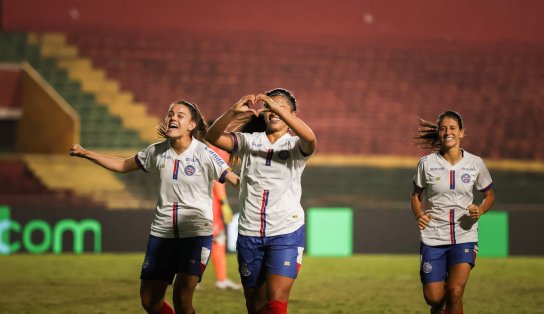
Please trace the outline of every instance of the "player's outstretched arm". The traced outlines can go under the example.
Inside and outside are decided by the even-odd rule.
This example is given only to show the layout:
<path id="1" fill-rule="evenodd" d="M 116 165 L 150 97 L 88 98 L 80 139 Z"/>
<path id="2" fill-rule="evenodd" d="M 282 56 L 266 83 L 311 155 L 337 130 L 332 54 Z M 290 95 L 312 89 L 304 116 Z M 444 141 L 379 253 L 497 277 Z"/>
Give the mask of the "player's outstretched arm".
<path id="1" fill-rule="evenodd" d="M 111 156 L 104 155 L 85 149 L 79 144 L 73 144 L 70 150 L 70 155 L 73 156 L 87 159 L 104 168 L 112 171 L 117 172 L 123 173 L 138 170 L 139 168 L 134 157 L 128 158 L 122 158 Z"/>
<path id="2" fill-rule="evenodd" d="M 229 124 L 240 115 L 248 113 L 252 113 L 257 116 L 258 112 L 251 107 L 254 103 L 255 95 L 247 95 L 242 98 L 215 121 L 206 134 L 205 140 L 215 146 L 230 153 L 234 147 L 234 142 L 231 135 L 225 131 Z"/>
<path id="3" fill-rule="evenodd" d="M 277 104 L 272 98 L 264 94 L 260 94 L 256 96 L 256 101 L 264 101 L 264 110 L 269 110 L 273 112 L 278 115 L 301 140 L 300 144 L 300 148 L 305 155 L 311 155 L 316 150 L 317 144 L 316 137 L 313 131 L 307 124 L 294 114 L 291 113 Z"/>

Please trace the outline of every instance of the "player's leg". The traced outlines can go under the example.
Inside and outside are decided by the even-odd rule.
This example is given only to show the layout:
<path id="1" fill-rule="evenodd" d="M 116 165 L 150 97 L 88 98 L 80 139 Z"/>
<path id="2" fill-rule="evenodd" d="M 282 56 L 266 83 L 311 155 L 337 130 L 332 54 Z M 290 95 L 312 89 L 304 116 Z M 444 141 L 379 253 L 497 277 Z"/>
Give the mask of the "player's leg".
<path id="1" fill-rule="evenodd" d="M 471 269 L 471 265 L 467 263 L 462 263 L 454 265 L 450 269 L 446 288 L 447 302 L 447 309 L 449 314 L 454 314 L 463 313 L 463 304 L 462 300 L 464 292 L 465 287 L 468 280 Z"/>
<path id="2" fill-rule="evenodd" d="M 424 299 L 431 308 L 431 313 L 442 313 L 446 296 L 445 283 L 447 272 L 446 254 L 449 246 L 428 246 L 422 243 L 420 247 L 421 262 L 420 263 L 420 278 L 422 283 Z"/>
<path id="3" fill-rule="evenodd" d="M 244 286 L 244 294 L 246 302 L 246 307 L 248 314 L 256 314 L 261 313 L 261 310 L 266 306 L 268 301 L 267 292 L 266 282 L 264 280 L 257 285 L 253 287 L 248 287 Z"/>
<path id="4" fill-rule="evenodd" d="M 176 309 L 176 313 L 189 314 L 194 314 L 195 310 L 192 303 L 195 289 L 201 277 L 182 273 L 177 273 L 173 288 L 173 294 L 174 308 Z"/>
<path id="5" fill-rule="evenodd" d="M 302 259 L 305 243 L 305 232 L 304 225 L 296 231 L 289 234 L 273 237 L 271 237 L 267 247 L 267 252 L 265 261 L 267 277 L 267 283 L 268 301 L 266 306 L 261 313 L 287 313 L 288 301 L 292 287 L 300 269 L 302 263 Z"/>
<path id="6" fill-rule="evenodd" d="M 167 312 L 163 312 L 160 310 L 164 307 L 169 307 L 169 305 L 164 299 L 166 290 L 168 286 L 168 282 L 164 281 L 152 280 L 141 280 L 140 293 L 141 303 L 146 312 L 150 314 L 169 313 Z"/>
<path id="7" fill-rule="evenodd" d="M 465 287 L 469 277 L 471 269 L 475 266 L 476 255 L 478 250 L 477 243 L 463 243 L 461 244 L 456 244 L 448 253 L 448 279 L 446 287 L 447 305 L 448 313 L 463 313 L 463 304 L 462 300 Z"/>
<path id="8" fill-rule="evenodd" d="M 435 282 L 428 283 L 423 285 L 423 292 L 426 303 L 431 307 L 430 314 L 437 314 L 441 313 L 445 310 L 444 306 L 445 300 L 445 281 Z"/>
<path id="9" fill-rule="evenodd" d="M 263 238 L 244 236 L 239 234 L 237 240 L 237 248 L 238 268 L 244 292 L 247 310 L 249 314 L 255 314 L 266 305 L 268 300 L 267 295 L 264 268 L 263 266 L 265 253 L 262 244 Z"/>
<path id="10" fill-rule="evenodd" d="M 176 313 L 195 313 L 192 302 L 195 290 L 203 275 L 210 257 L 212 242 L 212 236 L 200 236 L 187 238 L 176 239 L 176 250 L 174 256 L 174 263 L 176 271 L 176 278 L 173 291 L 174 308 L 176 309 Z"/>
<path id="11" fill-rule="evenodd" d="M 168 313 L 169 304 L 164 299 L 165 293 L 168 286 L 172 282 L 174 275 L 174 271 L 170 262 L 170 253 L 173 249 L 173 244 L 171 239 L 167 239 L 149 236 L 147 248 L 140 276 L 141 280 L 140 293 L 141 304 L 147 313 Z"/>
<path id="12" fill-rule="evenodd" d="M 288 303 L 290 292 L 295 280 L 295 279 L 288 277 L 273 274 L 269 274 L 267 277 L 266 283 L 268 294 L 267 302 L 263 309 L 257 313 L 262 314 L 287 314 Z"/>

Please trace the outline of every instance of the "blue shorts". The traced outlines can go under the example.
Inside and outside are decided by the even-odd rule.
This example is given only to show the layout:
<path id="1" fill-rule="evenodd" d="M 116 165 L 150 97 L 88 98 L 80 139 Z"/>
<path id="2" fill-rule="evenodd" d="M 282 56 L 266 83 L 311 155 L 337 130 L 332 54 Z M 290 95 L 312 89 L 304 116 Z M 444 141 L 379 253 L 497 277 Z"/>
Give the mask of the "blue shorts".
<path id="1" fill-rule="evenodd" d="M 140 279 L 145 280 L 153 280 L 166 281 L 171 285 L 175 274 L 182 273 L 197 276 L 201 279 L 210 257 L 212 242 L 212 235 L 184 238 L 162 238 L 150 235 L 148 242 L 146 254 L 142 267 Z"/>
<path id="2" fill-rule="evenodd" d="M 449 245 L 433 246 L 429 246 L 421 243 L 420 250 L 420 254 L 421 258 L 420 263 L 420 278 L 422 283 L 426 283 L 446 281 L 449 268 L 460 263 L 467 263 L 474 267 L 475 265 L 476 255 L 478 251 L 478 246 L 476 242 L 468 242 L 470 243 L 465 243 Z"/>
<path id="3" fill-rule="evenodd" d="M 237 244 L 239 271 L 241 279 L 242 285 L 247 288 L 253 288 L 265 282 L 267 274 L 274 274 L 292 278 L 296 278 L 301 265 L 305 242 L 305 227 L 303 226 L 296 231 L 288 234 L 268 237 L 255 237 L 238 235 Z"/>

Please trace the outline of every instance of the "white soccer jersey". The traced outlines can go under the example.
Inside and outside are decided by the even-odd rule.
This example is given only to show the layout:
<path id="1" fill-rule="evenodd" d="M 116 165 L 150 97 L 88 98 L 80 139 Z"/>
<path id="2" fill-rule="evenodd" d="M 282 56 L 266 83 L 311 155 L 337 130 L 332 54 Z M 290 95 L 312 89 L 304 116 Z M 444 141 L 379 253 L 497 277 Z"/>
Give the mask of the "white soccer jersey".
<path id="1" fill-rule="evenodd" d="M 421 239 L 424 244 L 434 246 L 478 241 L 478 221 L 470 217 L 467 209 L 473 202 L 473 187 L 482 192 L 489 190 L 492 186 L 492 180 L 489 172 L 482 159 L 463 150 L 463 158 L 453 166 L 438 153 L 429 154 L 420 160 L 414 180 L 416 187 L 424 189 L 422 196 L 424 214 L 430 213 L 432 218 L 426 228 L 421 231 Z"/>
<path id="2" fill-rule="evenodd" d="M 155 216 L 151 226 L 151 235 L 164 238 L 179 238 L 212 235 L 212 223 L 213 219 L 212 204 L 213 179 L 223 181 L 228 169 L 228 165 L 213 150 L 203 143 L 193 138 L 191 144 L 182 154 L 178 155 L 171 146 L 169 140 L 153 144 L 136 155 L 136 161 L 144 171 L 159 171 L 161 184 Z"/>
<path id="3" fill-rule="evenodd" d="M 275 236 L 294 232 L 304 224 L 304 212 L 300 203 L 301 197 L 301 175 L 310 156 L 304 156 L 299 147 L 299 137 L 292 136 L 288 133 L 284 135 L 272 145 L 268 139 L 265 133 L 238 133 L 232 133 L 234 144 L 233 154 L 241 158 L 240 189 L 239 196 L 240 202 L 239 233 L 246 236 Z"/>

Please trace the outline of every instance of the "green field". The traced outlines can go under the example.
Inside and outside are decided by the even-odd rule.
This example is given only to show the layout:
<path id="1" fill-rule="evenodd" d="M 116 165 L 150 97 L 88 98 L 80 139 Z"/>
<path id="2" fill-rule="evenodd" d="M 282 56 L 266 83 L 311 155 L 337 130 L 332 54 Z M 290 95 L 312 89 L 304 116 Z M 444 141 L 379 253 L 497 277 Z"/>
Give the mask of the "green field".
<path id="1" fill-rule="evenodd" d="M 139 271 L 143 254 L 67 255 L 21 255 L 0 256 L 0 313 L 143 313 L 139 303 Z M 289 313 L 429 313 L 423 300 L 418 275 L 418 255 L 358 255 L 349 258 L 325 258 L 305 256 L 299 278 L 295 284 L 289 305 Z M 516 258 L 479 258 L 465 292 L 465 313 L 544 313 L 544 258 Z M 243 294 L 239 291 L 221 291 L 214 288 L 213 269 L 210 265 L 203 281 L 203 289 L 196 292 L 195 306 L 198 313 L 245 313 Z M 238 280 L 235 255 L 228 255 L 230 278 Z"/>

